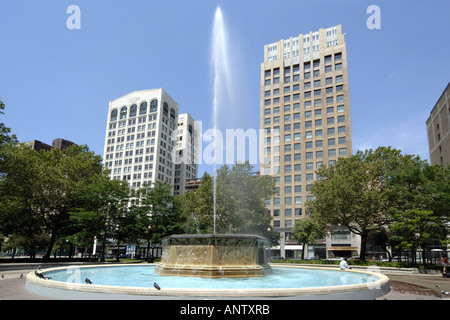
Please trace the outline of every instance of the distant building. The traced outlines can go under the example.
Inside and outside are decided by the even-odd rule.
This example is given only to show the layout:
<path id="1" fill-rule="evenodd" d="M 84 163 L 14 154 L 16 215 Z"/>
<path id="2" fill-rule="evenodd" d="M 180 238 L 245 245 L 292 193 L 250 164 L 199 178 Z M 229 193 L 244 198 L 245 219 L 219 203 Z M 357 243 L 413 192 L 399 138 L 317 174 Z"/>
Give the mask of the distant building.
<path id="1" fill-rule="evenodd" d="M 178 123 L 176 147 L 176 154 L 177 160 L 175 166 L 174 189 L 174 194 L 184 194 L 186 182 L 187 180 L 197 178 L 198 172 L 198 151 L 199 129 L 195 121 L 188 113 L 178 115 Z"/>
<path id="2" fill-rule="evenodd" d="M 202 179 L 201 178 L 198 178 L 194 179 L 188 179 L 186 180 L 184 190 L 185 188 L 185 192 L 196 192 L 201 184 Z"/>
<path id="3" fill-rule="evenodd" d="M 70 141 L 63 139 L 59 138 L 52 141 L 54 142 L 52 144 L 53 148 L 56 148 L 60 150 L 67 149 L 71 146 L 76 144 Z"/>
<path id="4" fill-rule="evenodd" d="M 426 122 L 430 159 L 430 165 L 439 164 L 450 163 L 450 81 L 446 88 L 433 108 L 430 113 L 430 115 Z"/>
<path id="5" fill-rule="evenodd" d="M 49 145 L 38 140 L 33 140 L 21 143 L 24 145 L 26 145 L 37 151 L 44 150 L 50 150 L 54 148 L 61 150 L 66 149 L 73 145 L 77 145 L 76 144 L 70 141 L 63 139 L 59 138 L 54 140 L 53 139 L 52 146 Z"/>

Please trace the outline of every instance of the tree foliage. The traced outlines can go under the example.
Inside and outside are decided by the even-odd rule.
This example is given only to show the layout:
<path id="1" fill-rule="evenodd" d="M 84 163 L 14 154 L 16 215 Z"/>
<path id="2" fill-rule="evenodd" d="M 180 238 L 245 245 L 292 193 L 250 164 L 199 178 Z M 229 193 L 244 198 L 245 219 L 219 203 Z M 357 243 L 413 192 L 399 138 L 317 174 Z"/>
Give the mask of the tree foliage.
<path id="1" fill-rule="evenodd" d="M 21 224 L 25 223 L 30 227 L 36 228 L 41 227 L 49 237 L 49 241 L 46 256 L 48 258 L 57 239 L 65 234 L 69 225 L 70 212 L 74 204 L 76 191 L 86 185 L 93 176 L 101 174 L 102 170 L 101 158 L 93 153 L 85 146 L 73 146 L 65 150 L 53 149 L 49 151 L 38 152 L 24 145 L 2 147 L 4 177 L 0 182 L 0 191 L 1 197 L 0 202 L 2 221 L 8 221 L 7 225 L 13 227 L 8 232 L 21 233 Z M 14 217 L 19 219 L 14 223 Z"/>
<path id="2" fill-rule="evenodd" d="M 323 178 L 315 182 L 311 190 L 315 199 L 307 204 L 313 213 L 331 226 L 344 226 L 354 233 L 361 236 L 361 250 L 360 255 L 361 259 L 365 259 L 366 242 L 370 232 L 390 223 L 392 218 L 389 214 L 392 207 L 402 207 L 406 205 L 399 202 L 395 195 L 394 180 L 407 168 L 424 165 L 424 161 L 415 156 L 409 155 L 402 155 L 400 151 L 389 147 L 380 147 L 375 150 L 358 151 L 355 155 L 348 158 L 340 158 L 334 166 L 319 169 L 318 174 Z"/>
<path id="3" fill-rule="evenodd" d="M 271 217 L 267 212 L 264 200 L 273 196 L 275 191 L 275 186 L 273 178 L 269 176 L 255 176 L 253 173 L 253 168 L 248 162 L 235 164 L 231 169 L 227 166 L 223 166 L 217 170 L 216 209 L 216 233 L 250 233 L 263 235 L 267 235 L 267 231 L 270 226 Z M 189 230 L 198 233 L 213 233 L 214 210 L 213 199 L 214 199 L 213 178 L 206 172 L 202 178 L 202 182 L 196 193 L 188 193 L 184 196 L 185 212 L 188 221 L 187 225 Z"/>
<path id="4" fill-rule="evenodd" d="M 148 185 L 139 190 L 140 200 L 139 206 L 135 207 L 134 211 L 140 212 L 139 216 L 141 220 L 140 221 L 141 238 L 145 238 L 152 243 L 160 243 L 161 239 L 172 234 L 178 234 L 183 233 L 185 220 L 182 211 L 180 199 L 171 193 L 172 186 L 166 182 L 156 181 L 153 186 Z"/>
<path id="5" fill-rule="evenodd" d="M 308 218 L 303 219 L 296 221 L 296 222 L 292 231 L 292 237 L 299 243 L 303 243 L 302 252 L 302 259 L 304 259 L 304 255 L 305 245 L 315 243 L 318 239 L 322 239 L 326 236 L 327 228 L 325 224 L 321 221 L 317 219 L 315 215 L 313 215 Z"/>

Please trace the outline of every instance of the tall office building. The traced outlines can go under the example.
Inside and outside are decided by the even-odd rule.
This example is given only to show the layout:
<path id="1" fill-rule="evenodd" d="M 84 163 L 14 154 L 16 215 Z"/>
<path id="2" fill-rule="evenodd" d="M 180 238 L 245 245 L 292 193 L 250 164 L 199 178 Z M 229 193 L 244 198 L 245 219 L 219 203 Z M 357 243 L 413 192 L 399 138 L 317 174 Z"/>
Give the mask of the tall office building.
<path id="1" fill-rule="evenodd" d="M 437 164 L 450 164 L 450 81 L 446 88 L 435 105 L 430 113 L 430 115 L 426 122 L 430 158 L 430 162 L 432 165 Z"/>
<path id="2" fill-rule="evenodd" d="M 178 121 L 178 125 L 176 146 L 177 160 L 175 166 L 174 194 L 184 194 L 185 188 L 186 180 L 196 179 L 198 174 L 198 146 L 200 129 L 198 125 L 189 113 L 179 114 Z"/>
<path id="3" fill-rule="evenodd" d="M 146 184 L 151 184 L 158 180 L 174 185 L 174 166 L 172 158 L 172 152 L 175 147 L 175 143 L 172 139 L 172 133 L 177 129 L 178 113 L 179 107 L 177 102 L 162 89 L 145 90 L 135 91 L 112 101 L 109 104 L 104 153 L 104 161 L 107 168 L 111 170 L 111 179 L 126 180 L 131 187 L 138 188 Z"/>
<path id="4" fill-rule="evenodd" d="M 300 35 L 264 46 L 264 61 L 261 65 L 261 102 L 260 123 L 264 133 L 261 158 L 261 174 L 275 176 L 278 196 L 266 201 L 267 207 L 273 217 L 273 229 L 281 234 L 281 256 L 297 256 L 300 246 L 290 241 L 290 232 L 296 221 L 309 215 L 305 205 L 306 201 L 312 198 L 309 189 L 315 180 L 319 178 L 315 172 L 319 167 L 332 165 L 338 158 L 352 156 L 352 148 L 346 44 L 340 25 Z M 348 247 L 349 251 L 355 250 L 346 233 L 341 243 Z M 325 241 L 319 246 L 309 249 L 325 251 Z"/>

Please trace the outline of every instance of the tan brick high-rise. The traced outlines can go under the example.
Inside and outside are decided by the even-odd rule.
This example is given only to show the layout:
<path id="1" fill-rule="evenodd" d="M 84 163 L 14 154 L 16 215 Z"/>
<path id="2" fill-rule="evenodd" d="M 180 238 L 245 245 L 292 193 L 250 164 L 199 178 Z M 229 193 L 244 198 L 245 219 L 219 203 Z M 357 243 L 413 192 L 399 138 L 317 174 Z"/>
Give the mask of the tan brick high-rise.
<path id="1" fill-rule="evenodd" d="M 340 157 L 352 156 L 352 148 L 348 74 L 346 44 L 340 25 L 333 27 L 303 34 L 266 45 L 264 49 L 264 61 L 261 65 L 261 107 L 260 122 L 264 135 L 261 151 L 261 174 L 272 175 L 276 178 L 276 186 L 280 196 L 266 201 L 267 207 L 273 217 L 273 228 L 282 235 L 282 244 L 285 248 L 287 256 L 297 256 L 299 245 L 290 246 L 290 232 L 296 221 L 309 216 L 305 204 L 312 195 L 308 191 L 313 182 L 319 178 L 315 170 L 321 166 L 330 166 Z M 353 249 L 349 239 L 342 239 L 343 244 Z"/>

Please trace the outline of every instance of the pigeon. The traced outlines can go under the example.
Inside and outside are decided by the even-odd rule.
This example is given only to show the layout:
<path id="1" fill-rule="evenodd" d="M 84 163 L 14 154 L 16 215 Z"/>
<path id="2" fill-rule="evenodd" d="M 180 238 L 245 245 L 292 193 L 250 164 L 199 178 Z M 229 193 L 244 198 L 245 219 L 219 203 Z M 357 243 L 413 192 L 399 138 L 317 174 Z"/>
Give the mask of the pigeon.
<path id="1" fill-rule="evenodd" d="M 160 286 L 159 286 L 155 281 L 154 286 L 157 290 L 161 290 Z"/>
<path id="2" fill-rule="evenodd" d="M 440 285 L 436 284 L 434 285 L 438 288 L 440 288 Z"/>
<path id="3" fill-rule="evenodd" d="M 1 277 L 2 279 L 6 277 L 2 274 Z"/>
<path id="4" fill-rule="evenodd" d="M 23 276 L 23 272 L 20 276 L 21 280 L 22 279 L 24 275 Z"/>
<path id="5" fill-rule="evenodd" d="M 35 275 L 40 278 L 45 279 L 52 279 L 39 272 L 35 271 Z"/>
<path id="6" fill-rule="evenodd" d="M 86 277 L 85 282 L 88 284 L 92 284 L 91 280 L 87 278 Z"/>

